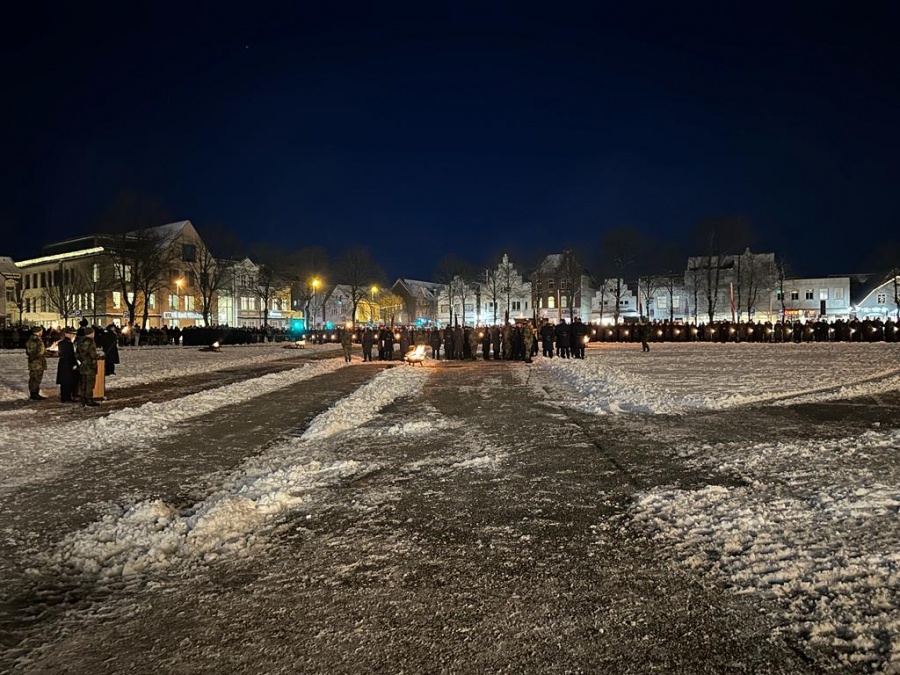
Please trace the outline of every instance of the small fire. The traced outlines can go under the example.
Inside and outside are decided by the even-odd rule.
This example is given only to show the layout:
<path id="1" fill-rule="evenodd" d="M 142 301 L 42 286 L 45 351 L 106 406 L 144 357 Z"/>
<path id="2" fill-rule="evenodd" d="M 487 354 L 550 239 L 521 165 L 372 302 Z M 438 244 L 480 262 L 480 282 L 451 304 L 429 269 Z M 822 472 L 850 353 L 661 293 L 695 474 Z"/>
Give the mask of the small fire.
<path id="1" fill-rule="evenodd" d="M 217 349 L 220 347 L 220 343 L 217 341 L 212 344 L 213 349 L 214 348 Z"/>

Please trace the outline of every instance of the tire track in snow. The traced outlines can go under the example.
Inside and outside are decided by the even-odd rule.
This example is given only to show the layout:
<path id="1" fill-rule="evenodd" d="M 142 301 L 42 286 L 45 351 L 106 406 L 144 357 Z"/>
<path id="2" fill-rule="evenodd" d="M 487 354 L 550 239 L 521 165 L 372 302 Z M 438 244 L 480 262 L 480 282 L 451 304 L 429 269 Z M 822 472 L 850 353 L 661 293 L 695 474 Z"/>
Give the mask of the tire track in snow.
<path id="1" fill-rule="evenodd" d="M 223 555 L 244 555 L 259 543 L 261 531 L 278 517 L 313 500 L 312 490 L 339 484 L 375 470 L 377 466 L 344 459 L 333 462 L 309 461 L 309 454 L 318 444 L 339 443 L 344 447 L 355 430 L 375 418 L 380 410 L 397 400 L 420 393 L 428 376 L 427 370 L 397 367 L 385 371 L 314 419 L 306 435 L 270 449 L 264 456 L 249 461 L 220 488 L 204 500 L 186 509 L 179 510 L 159 499 L 140 502 L 104 518 L 66 538 L 49 558 L 50 565 L 63 570 L 109 578 L 161 570 L 175 563 L 197 560 L 211 561 Z"/>

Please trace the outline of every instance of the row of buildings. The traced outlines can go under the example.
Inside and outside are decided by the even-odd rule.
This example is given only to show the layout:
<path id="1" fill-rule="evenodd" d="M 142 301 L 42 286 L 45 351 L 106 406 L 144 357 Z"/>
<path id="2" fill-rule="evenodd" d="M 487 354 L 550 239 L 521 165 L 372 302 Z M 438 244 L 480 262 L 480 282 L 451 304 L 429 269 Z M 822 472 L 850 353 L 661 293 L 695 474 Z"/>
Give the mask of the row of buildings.
<path id="1" fill-rule="evenodd" d="M 137 323 L 146 327 L 208 325 L 287 328 L 297 320 L 309 325 L 394 322 L 398 324 L 491 324 L 507 320 L 578 318 L 595 323 L 612 323 L 642 318 L 688 322 L 727 319 L 760 321 L 897 317 L 900 309 L 900 277 L 897 273 L 844 275 L 819 278 L 788 278 L 780 273 L 772 253 L 690 257 L 684 270 L 626 280 L 615 273 L 600 279 L 584 270 L 569 252 L 547 256 L 535 270 L 521 271 L 505 255 L 497 265 L 472 278 L 455 277 L 443 283 L 399 278 L 389 287 L 330 284 L 317 280 L 300 296 L 295 285 L 269 276 L 253 260 L 216 260 L 189 220 L 118 235 L 95 235 L 46 245 L 40 257 L 17 261 L 0 256 L 0 277 L 6 289 L 0 298 L 0 324 L 38 324 L 49 326 L 77 323 L 82 317 L 98 325 Z"/>

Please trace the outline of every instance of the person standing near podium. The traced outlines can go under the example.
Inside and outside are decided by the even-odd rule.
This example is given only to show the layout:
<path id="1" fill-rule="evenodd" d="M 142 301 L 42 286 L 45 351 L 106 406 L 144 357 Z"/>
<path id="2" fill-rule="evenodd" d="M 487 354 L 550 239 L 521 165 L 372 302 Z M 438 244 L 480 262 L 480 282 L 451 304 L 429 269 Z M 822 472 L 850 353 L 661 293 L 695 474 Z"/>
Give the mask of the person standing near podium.
<path id="1" fill-rule="evenodd" d="M 59 357 L 56 382 L 60 387 L 60 402 L 70 402 L 74 401 L 73 395 L 77 389 L 79 381 L 78 364 L 76 358 L 74 341 L 76 334 L 75 328 L 67 327 L 64 331 L 63 339 L 58 342 L 58 353 Z"/>
<path id="2" fill-rule="evenodd" d="M 99 360 L 97 347 L 94 341 L 94 327 L 89 325 L 84 328 L 84 333 L 76 345 L 76 355 L 79 365 L 81 392 L 80 390 L 82 406 L 91 406 L 96 408 L 99 404 L 93 397 L 98 361 Z"/>

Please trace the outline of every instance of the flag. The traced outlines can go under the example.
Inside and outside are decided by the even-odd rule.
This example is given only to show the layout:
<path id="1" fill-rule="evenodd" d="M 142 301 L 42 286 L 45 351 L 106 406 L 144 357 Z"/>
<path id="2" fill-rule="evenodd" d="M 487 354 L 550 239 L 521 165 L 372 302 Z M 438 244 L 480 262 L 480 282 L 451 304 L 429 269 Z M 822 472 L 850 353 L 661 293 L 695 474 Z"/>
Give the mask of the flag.
<path id="1" fill-rule="evenodd" d="M 731 315 L 731 319 L 733 323 L 735 320 L 735 313 L 736 309 L 735 304 L 735 300 L 733 282 L 730 282 L 730 295 Z"/>

